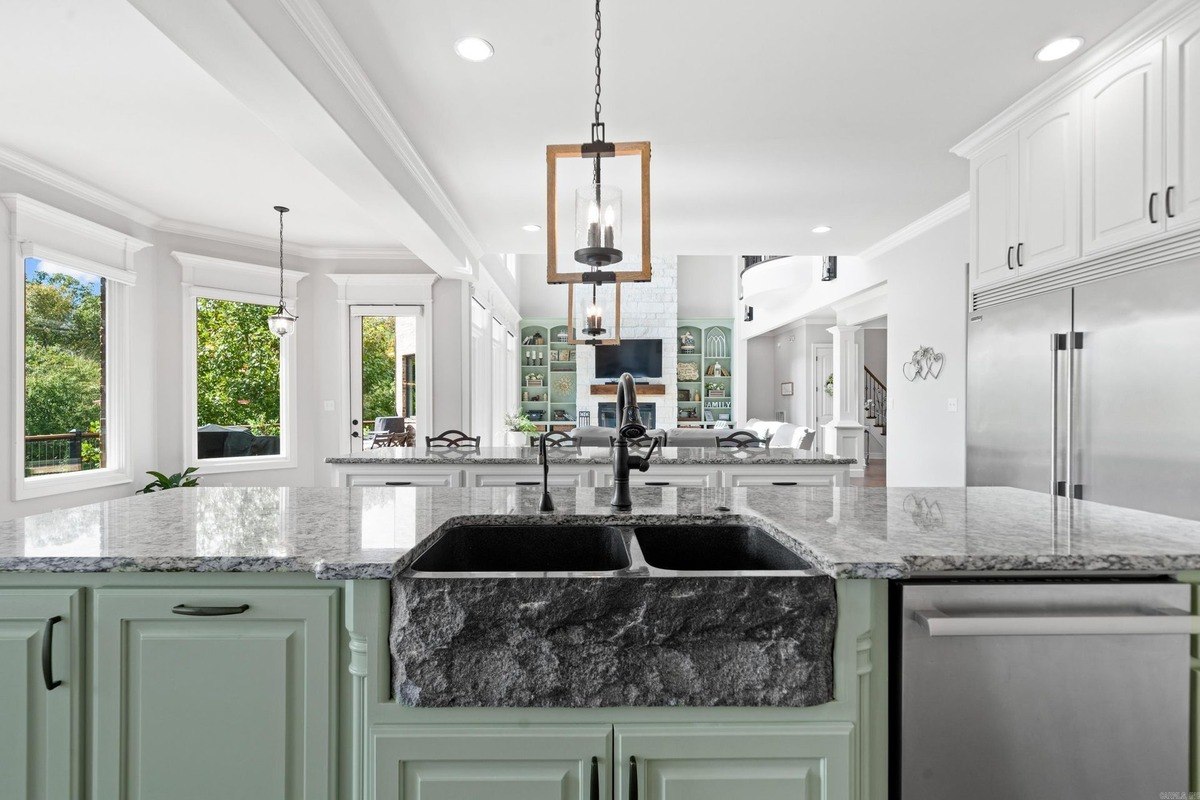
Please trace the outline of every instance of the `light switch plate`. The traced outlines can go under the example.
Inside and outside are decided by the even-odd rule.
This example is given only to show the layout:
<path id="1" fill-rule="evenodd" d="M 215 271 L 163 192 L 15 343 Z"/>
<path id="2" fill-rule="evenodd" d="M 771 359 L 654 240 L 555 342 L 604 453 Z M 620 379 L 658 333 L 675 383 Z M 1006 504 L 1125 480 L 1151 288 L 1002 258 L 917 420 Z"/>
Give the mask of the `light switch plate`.
<path id="1" fill-rule="evenodd" d="M 323 403 L 323 410 L 327 412 L 331 412 L 335 410 L 335 402 L 332 400 L 325 400 Z"/>
<path id="2" fill-rule="evenodd" d="M 949 398 L 947 401 L 947 408 L 948 412 L 958 412 L 958 402 L 957 398 Z"/>

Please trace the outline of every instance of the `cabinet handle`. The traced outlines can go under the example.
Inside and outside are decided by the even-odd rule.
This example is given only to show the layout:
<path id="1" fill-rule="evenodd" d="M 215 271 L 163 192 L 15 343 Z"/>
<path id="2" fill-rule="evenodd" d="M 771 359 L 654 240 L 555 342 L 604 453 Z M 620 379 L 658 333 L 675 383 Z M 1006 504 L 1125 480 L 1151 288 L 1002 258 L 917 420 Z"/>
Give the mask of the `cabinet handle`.
<path id="1" fill-rule="evenodd" d="M 600 800 L 599 772 L 598 767 L 598 758 L 593 756 L 591 760 L 590 785 L 590 792 L 589 794 L 590 800 Z"/>
<path id="2" fill-rule="evenodd" d="M 799 484 L 795 481 L 773 481 L 772 484 L 774 486 L 796 486 Z"/>
<path id="3" fill-rule="evenodd" d="M 629 775 L 629 787 L 627 800 L 638 800 L 638 785 L 637 764 L 635 756 L 630 756 Z"/>
<path id="4" fill-rule="evenodd" d="M 647 481 L 643 484 L 646 486 L 669 486 L 671 485 L 669 481 Z"/>
<path id="5" fill-rule="evenodd" d="M 387 486 L 411 486 L 413 481 L 388 481 L 384 483 Z"/>
<path id="6" fill-rule="evenodd" d="M 56 615 L 46 620 L 43 632 L 41 657 L 43 677 L 47 692 L 51 691 L 63 683 L 53 678 L 52 659 L 53 635 L 54 625 L 62 620 L 62 616 Z"/>
<path id="7" fill-rule="evenodd" d="M 1023 266 L 1023 242 L 1019 242 L 1017 246 L 1016 251 L 1016 260 L 1018 268 Z"/>
<path id="8" fill-rule="evenodd" d="M 251 608 L 248 604 L 242 604 L 238 606 L 214 606 L 210 607 L 202 606 L 191 606 L 184 604 L 179 604 L 172 608 L 172 613 L 179 615 L 190 616 L 225 616 L 242 614 Z"/>
<path id="9" fill-rule="evenodd" d="M 515 481 L 514 484 L 516 486 L 536 486 L 541 485 L 539 481 L 533 480 L 535 481 Z"/>
<path id="10" fill-rule="evenodd" d="M 1149 215 L 1149 220 L 1151 224 L 1157 224 L 1158 220 L 1155 215 L 1156 204 L 1158 196 L 1158 192 L 1154 192 L 1150 194 L 1148 211 Z"/>
<path id="11" fill-rule="evenodd" d="M 1014 250 L 1014 246 L 1009 246 L 1007 251 L 1006 262 L 1008 269 L 1012 270 L 1014 267 L 1012 261 Z"/>
<path id="12" fill-rule="evenodd" d="M 1175 214 L 1173 208 L 1173 198 L 1175 187 L 1173 186 L 1168 186 L 1166 190 L 1165 199 L 1165 210 L 1168 218 L 1174 218 Z"/>

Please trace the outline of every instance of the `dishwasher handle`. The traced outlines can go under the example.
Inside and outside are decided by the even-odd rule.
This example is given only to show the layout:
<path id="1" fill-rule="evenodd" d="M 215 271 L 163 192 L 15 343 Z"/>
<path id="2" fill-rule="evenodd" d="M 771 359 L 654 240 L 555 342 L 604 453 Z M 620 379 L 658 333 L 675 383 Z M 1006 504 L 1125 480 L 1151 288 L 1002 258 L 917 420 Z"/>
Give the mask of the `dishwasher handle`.
<path id="1" fill-rule="evenodd" d="M 917 610 L 912 613 L 913 619 L 928 631 L 929 637 L 964 636 L 1070 635 L 1137 635 L 1200 634 L 1200 618 L 1180 609 L 1172 608 L 1133 608 L 1125 610 L 1098 610 L 1094 613 L 1032 614 L 1018 612 L 981 615 L 946 613 L 935 609 Z"/>

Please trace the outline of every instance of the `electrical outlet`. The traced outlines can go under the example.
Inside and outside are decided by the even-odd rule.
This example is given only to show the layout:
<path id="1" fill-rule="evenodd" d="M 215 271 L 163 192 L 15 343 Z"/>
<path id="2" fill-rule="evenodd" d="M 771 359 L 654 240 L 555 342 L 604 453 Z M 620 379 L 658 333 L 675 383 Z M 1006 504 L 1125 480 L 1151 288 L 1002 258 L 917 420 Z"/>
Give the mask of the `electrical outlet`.
<path id="1" fill-rule="evenodd" d="M 958 398 L 949 398 L 947 401 L 947 412 L 958 412 Z"/>
<path id="2" fill-rule="evenodd" d="M 327 412 L 331 412 L 335 411 L 335 402 L 332 400 L 325 400 L 323 403 L 323 410 Z"/>

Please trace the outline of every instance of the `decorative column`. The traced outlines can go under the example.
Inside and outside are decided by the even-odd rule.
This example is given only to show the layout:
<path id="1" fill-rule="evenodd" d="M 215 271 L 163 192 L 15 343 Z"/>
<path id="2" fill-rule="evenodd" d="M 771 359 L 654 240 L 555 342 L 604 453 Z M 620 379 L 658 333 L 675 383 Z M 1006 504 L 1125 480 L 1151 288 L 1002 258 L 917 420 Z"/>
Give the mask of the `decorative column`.
<path id="1" fill-rule="evenodd" d="M 823 426 L 824 449 L 827 454 L 842 457 L 856 458 L 861 466 L 864 459 L 864 427 L 860 421 L 860 413 L 863 400 L 863 371 L 861 347 L 859 341 L 860 326 L 845 326 L 839 325 L 827 329 L 833 335 L 833 398 L 834 412 L 832 420 Z"/>

